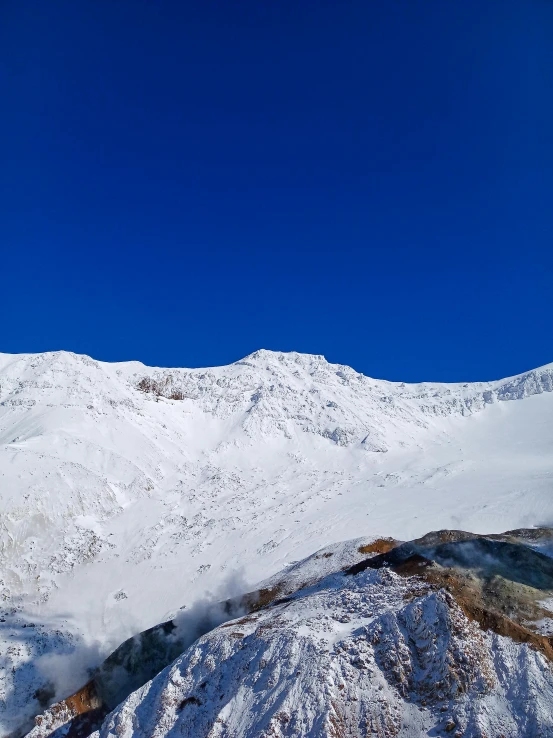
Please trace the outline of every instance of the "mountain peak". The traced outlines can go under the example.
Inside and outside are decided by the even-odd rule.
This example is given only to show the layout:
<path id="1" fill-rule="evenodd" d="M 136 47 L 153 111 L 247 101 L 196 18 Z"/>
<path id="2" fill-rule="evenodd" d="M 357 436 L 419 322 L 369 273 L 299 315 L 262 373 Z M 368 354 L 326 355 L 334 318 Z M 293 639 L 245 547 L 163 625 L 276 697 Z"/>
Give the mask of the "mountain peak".
<path id="1" fill-rule="evenodd" d="M 297 363 L 302 365 L 306 365 L 314 363 L 323 364 L 329 364 L 323 355 L 304 353 L 293 351 L 286 352 L 263 349 L 260 349 L 248 355 L 242 359 L 234 363 L 241 363 L 252 362 L 256 363 L 265 362 Z"/>

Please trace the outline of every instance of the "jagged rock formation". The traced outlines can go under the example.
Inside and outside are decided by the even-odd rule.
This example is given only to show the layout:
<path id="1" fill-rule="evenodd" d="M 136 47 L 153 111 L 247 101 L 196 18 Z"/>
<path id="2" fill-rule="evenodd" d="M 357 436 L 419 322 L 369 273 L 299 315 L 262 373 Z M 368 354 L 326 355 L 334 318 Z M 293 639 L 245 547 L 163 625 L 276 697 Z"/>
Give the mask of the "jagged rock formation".
<path id="1" fill-rule="evenodd" d="M 168 667 L 125 699 L 109 716 L 96 716 L 98 727 L 92 738 L 170 736 L 176 733 L 201 738 L 230 735 L 251 738 L 266 736 L 327 736 L 335 738 L 363 735 L 390 737 L 449 734 L 466 738 L 553 736 L 553 639 L 544 632 L 553 632 L 553 560 L 550 556 L 553 529 L 531 529 L 486 536 L 459 531 L 438 531 L 408 543 L 359 540 L 325 549 L 268 581 L 258 594 L 225 605 L 229 617 L 241 606 L 242 615 L 207 631 Z M 180 643 L 173 633 L 183 626 L 177 622 L 164 625 L 133 645 L 132 657 L 127 643 L 97 675 L 98 692 L 110 669 L 121 687 L 130 671 L 129 689 L 142 653 L 150 668 L 153 647 L 163 661 L 168 656 L 167 645 Z M 64 727 L 67 738 L 89 735 L 93 721 L 67 720 L 63 703 L 41 717 L 28 738 L 48 738 Z"/>

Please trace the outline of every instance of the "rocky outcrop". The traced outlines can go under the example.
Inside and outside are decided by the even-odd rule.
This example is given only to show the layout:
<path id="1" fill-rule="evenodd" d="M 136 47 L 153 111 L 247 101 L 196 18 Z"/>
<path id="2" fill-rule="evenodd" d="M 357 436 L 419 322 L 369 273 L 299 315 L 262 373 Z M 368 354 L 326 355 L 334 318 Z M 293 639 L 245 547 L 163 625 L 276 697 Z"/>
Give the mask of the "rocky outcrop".
<path id="1" fill-rule="evenodd" d="M 384 737 L 445 734 L 468 738 L 553 736 L 553 641 L 543 630 L 552 613 L 547 598 L 553 598 L 553 559 L 544 553 L 553 539 L 552 529 L 532 529 L 485 536 L 459 531 L 437 531 L 405 544 L 388 539 L 349 543 L 347 550 L 324 550 L 275 577 L 256 592 L 219 605 L 227 621 L 215 627 L 215 610 L 204 623 L 206 633 L 187 633 L 194 640 L 180 656 L 184 640 L 181 622 L 165 623 L 118 648 L 84 691 L 91 696 L 89 719 L 84 734 L 82 716 L 66 719 L 59 705 L 39 719 L 29 738 L 46 738 L 65 725 L 64 736 L 79 738 L 97 724 L 95 738 L 165 736 L 175 730 L 198 738 L 231 735 L 253 738 L 264 736 L 324 736 L 344 738 L 365 732 Z M 103 694 L 102 709 L 116 709 L 106 717 L 98 711 L 98 696 Z"/>

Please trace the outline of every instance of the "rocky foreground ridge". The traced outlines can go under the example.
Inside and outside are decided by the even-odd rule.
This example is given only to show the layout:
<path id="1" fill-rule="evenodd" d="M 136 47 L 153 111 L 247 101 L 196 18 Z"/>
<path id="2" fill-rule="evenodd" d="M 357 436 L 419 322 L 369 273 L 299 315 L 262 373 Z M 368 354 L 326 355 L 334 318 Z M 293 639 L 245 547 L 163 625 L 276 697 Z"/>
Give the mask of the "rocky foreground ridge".
<path id="1" fill-rule="evenodd" d="M 553 528 L 533 528 L 486 536 L 445 529 L 406 543 L 387 539 L 360 539 L 328 547 L 266 581 L 255 593 L 187 612 L 128 641 L 115 651 L 80 691 L 38 716 L 28 738 L 191 736 L 201 738 L 231 736 L 250 738 L 296 736 L 343 738 L 363 735 L 384 738 L 451 735 L 460 738 L 529 738 L 553 735 Z"/>

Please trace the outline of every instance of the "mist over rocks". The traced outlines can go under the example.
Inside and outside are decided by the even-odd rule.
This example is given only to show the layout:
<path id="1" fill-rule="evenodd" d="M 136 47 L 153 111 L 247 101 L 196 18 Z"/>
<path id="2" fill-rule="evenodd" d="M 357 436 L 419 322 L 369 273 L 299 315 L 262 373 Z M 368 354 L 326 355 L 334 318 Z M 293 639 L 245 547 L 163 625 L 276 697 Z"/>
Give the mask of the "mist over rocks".
<path id="1" fill-rule="evenodd" d="M 541 553 L 542 545 L 553 539 L 552 529 L 529 529 L 485 536 L 462 531 L 437 531 L 411 543 L 359 539 L 323 549 L 277 574 L 252 596 L 234 600 L 241 613 L 219 602 L 218 610 L 226 615 L 218 627 L 216 620 L 164 669 L 129 695 L 112 712 L 85 723 L 66 719 L 63 704 L 41 716 L 28 738 L 49 738 L 64 726 L 67 737 L 92 734 L 93 738 L 167 736 L 177 733 L 205 738 L 215 735 L 266 736 L 354 736 L 362 734 L 404 737 L 448 734 L 481 738 L 494 735 L 522 738 L 553 735 L 553 650 L 550 638 L 541 635 L 545 618 L 553 623 L 553 560 Z M 157 635 L 171 641 L 174 632 L 164 624 Z M 122 671 L 109 659 L 101 674 L 111 667 L 121 682 Z"/>

